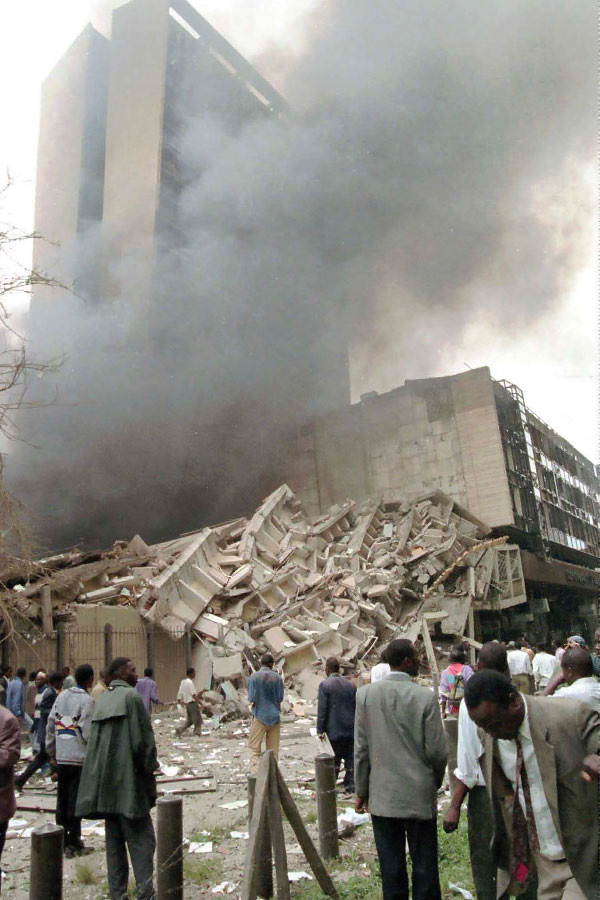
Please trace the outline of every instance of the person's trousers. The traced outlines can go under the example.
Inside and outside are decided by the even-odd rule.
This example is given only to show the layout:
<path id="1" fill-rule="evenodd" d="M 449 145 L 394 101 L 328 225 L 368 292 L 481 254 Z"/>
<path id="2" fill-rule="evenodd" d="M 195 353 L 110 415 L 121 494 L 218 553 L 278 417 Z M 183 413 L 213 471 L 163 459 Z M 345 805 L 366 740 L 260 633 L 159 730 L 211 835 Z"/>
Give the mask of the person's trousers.
<path id="1" fill-rule="evenodd" d="M 254 716 L 250 726 L 248 743 L 250 758 L 250 773 L 256 772 L 261 753 L 262 742 L 264 737 L 266 743 L 266 750 L 273 750 L 277 760 L 279 751 L 280 739 L 280 722 L 267 726 Z"/>
<path id="2" fill-rule="evenodd" d="M 450 794 L 453 795 L 456 783 L 456 779 L 454 772 L 457 765 L 458 729 L 458 717 L 449 716 L 443 720 L 443 725 L 446 742 L 447 752 L 448 757 L 447 762 L 447 766 Z"/>
<path id="3" fill-rule="evenodd" d="M 511 675 L 511 681 L 519 691 L 524 694 L 528 695 L 532 693 L 531 687 L 530 676 L 526 674 L 519 674 L 515 675 Z"/>
<path id="4" fill-rule="evenodd" d="M 195 735 L 201 734 L 202 724 L 202 717 L 199 705 L 196 701 L 191 701 L 186 704 L 186 723 L 175 730 L 179 735 L 193 725 Z"/>
<path id="5" fill-rule="evenodd" d="M 393 818 L 372 815 L 372 823 L 382 879 L 383 900 L 408 900 L 409 894 L 405 847 L 407 841 L 412 864 L 412 900 L 441 900 L 441 894 L 438 870 L 437 837 L 437 824 L 435 819 L 428 820 Z"/>
<path id="6" fill-rule="evenodd" d="M 571 869 L 566 859 L 560 860 L 551 860 L 537 852 L 534 855 L 538 881 L 537 900 L 584 900 L 585 896 L 575 879 Z"/>
<path id="7" fill-rule="evenodd" d="M 9 821 L 5 821 L 0 823 L 0 858 L 1 860 L 2 853 L 4 848 Z"/>
<path id="8" fill-rule="evenodd" d="M 344 788 L 350 793 L 354 793 L 354 741 L 351 736 L 350 738 L 340 738 L 330 741 L 335 757 L 335 768 L 336 782 L 339 775 L 342 762 L 344 763 Z"/>
<path id="9" fill-rule="evenodd" d="M 119 815 L 110 815 L 105 817 L 105 828 L 107 872 L 110 900 L 127 900 L 128 894 L 129 867 L 127 854 L 128 850 L 135 878 L 138 900 L 154 900 L 155 896 L 153 881 L 153 864 L 156 841 L 150 813 L 143 817 L 132 819 Z"/>
<path id="10" fill-rule="evenodd" d="M 56 819 L 56 824 L 62 826 L 64 831 L 64 847 L 78 848 L 81 844 L 81 818 L 75 815 L 76 805 L 82 766 L 70 764 L 59 764 L 57 768 L 58 773 Z"/>
<path id="11" fill-rule="evenodd" d="M 497 867 L 491 848 L 491 843 L 493 832 L 493 820 L 486 788 L 482 786 L 475 786 L 468 793 L 468 839 L 471 865 L 477 900 L 496 900 Z"/>
<path id="12" fill-rule="evenodd" d="M 15 784 L 19 790 L 35 772 L 42 768 L 45 764 L 49 762 L 49 757 L 45 749 L 45 745 L 41 745 L 38 752 L 30 761 L 24 770 L 15 777 Z"/>

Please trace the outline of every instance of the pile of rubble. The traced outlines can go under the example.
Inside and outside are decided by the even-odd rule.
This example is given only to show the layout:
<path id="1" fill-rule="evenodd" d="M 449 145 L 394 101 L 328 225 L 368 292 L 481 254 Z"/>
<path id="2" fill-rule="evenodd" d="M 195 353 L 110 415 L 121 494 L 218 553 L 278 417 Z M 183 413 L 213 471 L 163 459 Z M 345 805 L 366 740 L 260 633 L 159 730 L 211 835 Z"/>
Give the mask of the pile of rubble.
<path id="1" fill-rule="evenodd" d="M 468 566 L 478 560 L 489 544 L 483 540 L 488 529 L 440 491 L 413 503 L 384 503 L 377 498 L 358 505 L 349 500 L 311 522 L 289 487 L 283 485 L 267 498 L 251 519 L 236 520 L 151 550 L 170 551 L 171 561 L 147 586 L 139 602 L 145 616 L 158 625 L 178 634 L 182 621 L 189 624 L 201 642 L 196 669 L 202 684 L 220 683 L 232 692 L 240 685 L 243 674 L 253 670 L 262 651 L 271 650 L 291 687 L 306 701 L 315 698 L 324 660 L 333 654 L 353 669 L 376 658 L 380 644 L 401 633 L 416 639 L 425 620 L 429 626 L 438 621 L 449 634 L 462 633 L 476 586 L 469 585 Z"/>
<path id="2" fill-rule="evenodd" d="M 180 641 L 186 627 L 195 637 L 192 655 L 201 689 L 219 689 L 206 702 L 220 715 L 230 716 L 245 706 L 240 697 L 246 675 L 257 667 L 261 652 L 271 650 L 287 682 L 305 702 L 315 698 L 324 660 L 333 654 L 354 671 L 371 664 L 378 657 L 381 644 L 400 634 L 415 639 L 420 633 L 428 645 L 428 629 L 438 625 L 447 635 L 463 635 L 472 601 L 484 596 L 489 587 L 491 567 L 485 551 L 496 542 L 485 539 L 489 529 L 443 493 L 436 492 L 413 502 L 384 502 L 377 497 L 358 504 L 349 500 L 311 521 L 287 484 L 272 493 L 250 519 L 238 519 L 155 545 L 147 545 L 138 535 L 129 542 L 118 542 L 108 551 L 87 554 L 76 551 L 32 563 L 26 578 L 7 578 L 1 598 L 24 616 L 41 617 L 46 632 L 74 603 L 131 605 L 145 618 Z"/>

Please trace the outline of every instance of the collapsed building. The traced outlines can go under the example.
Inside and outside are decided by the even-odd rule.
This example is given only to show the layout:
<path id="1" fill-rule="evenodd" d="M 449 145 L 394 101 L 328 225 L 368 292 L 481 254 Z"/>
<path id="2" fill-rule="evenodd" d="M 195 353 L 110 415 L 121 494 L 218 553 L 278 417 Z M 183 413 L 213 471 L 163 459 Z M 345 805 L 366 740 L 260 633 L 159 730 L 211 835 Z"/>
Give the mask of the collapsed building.
<path id="1" fill-rule="evenodd" d="M 334 654 L 348 670 L 359 673 L 378 659 L 383 644 L 398 636 L 422 640 L 429 667 L 435 678 L 437 665 L 431 639 L 451 641 L 468 635 L 475 646 L 480 616 L 488 610 L 501 610 L 523 601 L 525 589 L 518 548 L 491 534 L 488 526 L 440 490 L 412 500 L 367 498 L 361 504 L 349 499 L 311 518 L 287 484 L 268 496 L 251 518 L 239 518 L 149 547 L 138 534 L 130 542 L 118 541 L 110 550 L 88 554 L 77 551 L 43 559 L 20 571 L 17 564 L 2 574 L 3 659 L 33 668 L 46 660 L 49 667 L 88 661 L 100 668 L 111 655 L 131 655 L 139 669 L 153 664 L 162 699 L 172 700 L 185 667 L 194 665 L 198 687 L 205 691 L 216 716 L 247 712 L 241 693 L 245 676 L 257 668 L 262 652 L 272 652 L 285 677 L 289 698 L 300 706 L 315 699 L 325 659 Z"/>
<path id="2" fill-rule="evenodd" d="M 406 381 L 403 386 L 383 394 L 367 393 L 357 403 L 340 407 L 333 413 L 315 418 L 302 429 L 287 479 L 313 515 L 350 495 L 358 500 L 377 494 L 388 504 L 400 497 L 412 500 L 429 491 L 442 490 L 489 525 L 494 536 L 505 536 L 518 548 L 526 585 L 521 604 L 508 614 L 497 609 L 481 616 L 482 637 L 514 637 L 524 632 L 535 639 L 563 638 L 569 633 L 582 633 L 590 640 L 598 621 L 597 601 L 600 587 L 600 481 L 596 466 L 526 406 L 522 391 L 514 384 L 493 379 L 487 366 L 451 376 Z"/>

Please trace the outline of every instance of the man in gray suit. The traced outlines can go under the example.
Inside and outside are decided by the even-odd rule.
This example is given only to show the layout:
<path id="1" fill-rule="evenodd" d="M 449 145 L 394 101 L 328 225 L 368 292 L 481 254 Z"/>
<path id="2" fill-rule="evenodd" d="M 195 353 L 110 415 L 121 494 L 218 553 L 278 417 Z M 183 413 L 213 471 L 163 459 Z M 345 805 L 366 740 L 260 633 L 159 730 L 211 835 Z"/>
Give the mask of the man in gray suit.
<path id="1" fill-rule="evenodd" d="M 495 829 L 492 844 L 498 867 L 498 892 L 521 893 L 535 869 L 538 877 L 538 897 L 547 900 L 596 900 L 598 893 L 598 792 L 583 779 L 598 750 L 600 739 L 600 715 L 590 706 L 574 699 L 523 696 L 509 680 L 497 672 L 479 671 L 465 684 L 465 700 L 470 717 L 486 733 L 480 762 L 492 808 Z"/>
<path id="2" fill-rule="evenodd" d="M 409 900 L 405 847 L 407 840 L 412 863 L 412 895 L 415 900 L 441 900 L 438 870 L 436 817 L 437 813 L 437 791 L 442 784 L 447 760 L 446 745 L 437 698 L 430 689 L 416 684 L 411 680 L 418 674 L 419 664 L 414 644 L 404 638 L 391 641 L 386 650 L 386 658 L 391 670 L 386 679 L 358 689 L 356 705 L 355 739 L 356 812 L 370 811 L 381 872 L 384 900 Z"/>

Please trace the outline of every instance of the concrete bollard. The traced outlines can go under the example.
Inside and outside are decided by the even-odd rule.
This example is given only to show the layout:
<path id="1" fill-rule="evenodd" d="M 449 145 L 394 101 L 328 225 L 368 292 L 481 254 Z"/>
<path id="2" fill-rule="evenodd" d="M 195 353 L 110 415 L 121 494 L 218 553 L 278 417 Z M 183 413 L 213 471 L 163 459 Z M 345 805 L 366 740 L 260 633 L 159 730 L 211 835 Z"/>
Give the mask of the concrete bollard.
<path id="1" fill-rule="evenodd" d="M 334 757 L 328 754 L 318 754 L 315 758 L 315 765 L 317 808 L 320 852 L 323 859 L 337 858 L 339 854 L 339 846 L 337 824 L 336 782 Z"/>
<path id="2" fill-rule="evenodd" d="M 258 851 L 257 853 L 259 861 L 256 886 L 257 888 L 257 896 L 266 900 L 273 897 L 273 869 L 269 822 L 267 810 L 265 818 L 264 830 L 258 845 Z M 253 813 L 256 779 L 256 775 L 247 775 L 248 797 L 248 826 L 249 828 Z"/>
<path id="3" fill-rule="evenodd" d="M 183 801 L 181 797 L 162 797 L 157 800 L 157 900 L 183 900 Z"/>
<path id="4" fill-rule="evenodd" d="M 52 823 L 48 823 L 32 830 L 31 835 L 30 889 L 29 900 L 62 900 L 63 894 L 63 828 Z"/>

